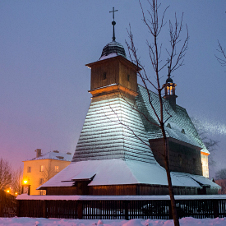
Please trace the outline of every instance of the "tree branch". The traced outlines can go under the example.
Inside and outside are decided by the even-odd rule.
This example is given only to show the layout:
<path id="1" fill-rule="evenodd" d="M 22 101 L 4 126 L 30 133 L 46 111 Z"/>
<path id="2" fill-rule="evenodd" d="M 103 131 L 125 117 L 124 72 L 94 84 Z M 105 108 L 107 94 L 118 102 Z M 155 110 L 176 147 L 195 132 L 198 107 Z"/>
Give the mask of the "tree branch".
<path id="1" fill-rule="evenodd" d="M 220 53 L 221 57 L 218 57 L 216 54 L 215 56 L 218 61 L 221 65 L 223 67 L 225 67 L 226 65 L 226 55 L 225 51 L 219 41 L 218 39 L 218 47 L 217 51 Z"/>

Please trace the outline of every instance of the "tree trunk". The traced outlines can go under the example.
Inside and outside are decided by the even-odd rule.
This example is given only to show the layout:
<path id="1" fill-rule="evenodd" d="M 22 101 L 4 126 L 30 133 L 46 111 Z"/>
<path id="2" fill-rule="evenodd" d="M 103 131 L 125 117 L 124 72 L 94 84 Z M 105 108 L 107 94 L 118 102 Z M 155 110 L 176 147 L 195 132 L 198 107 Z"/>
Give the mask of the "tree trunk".
<path id="1" fill-rule="evenodd" d="M 169 164 L 169 157 L 168 146 L 168 142 L 165 134 L 165 130 L 163 131 L 164 143 L 164 155 L 165 169 L 167 174 L 168 186 L 169 192 L 171 203 L 172 214 L 175 226 L 180 226 L 179 221 L 177 213 L 175 200 L 173 190 L 172 182 L 170 173 Z"/>

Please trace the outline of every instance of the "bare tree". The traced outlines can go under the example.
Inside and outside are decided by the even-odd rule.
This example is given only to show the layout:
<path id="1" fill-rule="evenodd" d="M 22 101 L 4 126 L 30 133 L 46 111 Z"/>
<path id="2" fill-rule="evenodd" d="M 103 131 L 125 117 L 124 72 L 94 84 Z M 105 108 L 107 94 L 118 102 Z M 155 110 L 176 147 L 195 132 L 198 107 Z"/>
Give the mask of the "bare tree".
<path id="1" fill-rule="evenodd" d="M 46 167 L 44 171 L 43 172 L 43 179 L 44 179 L 43 183 L 47 181 L 52 178 L 55 174 L 54 169 L 51 169 L 49 166 L 47 169 Z"/>
<path id="2" fill-rule="evenodd" d="M 216 148 L 218 145 L 219 141 L 215 140 L 212 139 L 207 136 L 203 136 L 203 138 L 201 135 L 201 138 L 207 149 L 211 154 L 209 160 L 209 165 L 215 166 L 216 163 L 214 159 L 214 154 L 213 154 L 216 149 Z"/>
<path id="3" fill-rule="evenodd" d="M 56 173 L 53 165 L 51 159 L 45 166 L 44 164 L 44 169 L 42 173 L 44 181 L 43 182 L 43 183 L 47 181 L 52 178 L 52 177 L 56 175 Z"/>
<path id="4" fill-rule="evenodd" d="M 13 173 L 13 177 L 11 178 L 13 178 L 11 183 L 11 187 L 15 195 L 16 195 L 17 192 L 17 195 L 21 194 L 22 190 L 22 182 L 23 174 L 23 170 L 24 169 L 20 168 L 19 169 L 14 171 Z"/>
<path id="5" fill-rule="evenodd" d="M 169 163 L 169 156 L 168 141 L 166 135 L 165 128 L 165 124 L 171 116 L 168 112 L 166 108 L 164 108 L 162 93 L 164 87 L 161 85 L 160 80 L 163 75 L 164 68 L 168 67 L 168 77 L 173 72 L 183 65 L 183 61 L 188 45 L 188 29 L 185 37 L 183 41 L 181 39 L 181 34 L 183 27 L 183 13 L 180 20 L 177 19 L 176 13 L 174 22 L 169 21 L 169 46 L 166 50 L 167 55 L 164 61 L 162 58 L 161 53 L 163 45 L 162 43 L 159 43 L 159 37 L 163 28 L 165 24 L 165 14 L 168 7 L 163 11 L 162 16 L 159 16 L 159 9 L 160 5 L 157 0 L 146 0 L 151 8 L 145 12 L 142 5 L 140 0 L 140 5 L 142 12 L 143 17 L 143 21 L 147 28 L 151 36 L 146 42 L 148 48 L 150 60 L 154 71 L 154 77 L 156 81 L 154 83 L 151 76 L 146 72 L 145 68 L 142 64 L 138 55 L 138 52 L 135 46 L 133 34 L 130 26 L 130 30 L 128 32 L 129 40 L 130 41 L 126 42 L 128 48 L 129 54 L 131 60 L 137 67 L 143 70 L 137 70 L 140 78 L 143 84 L 146 89 L 149 100 L 149 103 L 156 117 L 157 121 L 157 125 L 161 131 L 163 139 L 164 145 L 164 159 L 168 182 L 169 193 L 171 201 L 172 213 L 174 221 L 174 225 L 179 225 L 174 196 L 172 182 L 170 174 Z M 160 113 L 155 109 L 149 89 L 150 84 L 154 89 L 158 96 L 159 101 Z M 153 123 L 146 118 L 149 123 Z"/>
<path id="6" fill-rule="evenodd" d="M 0 161 L 0 189 L 4 190 L 10 187 L 12 182 L 13 176 L 12 168 L 11 167 L 9 163 L 5 160 L 1 158 Z"/>
<path id="7" fill-rule="evenodd" d="M 221 64 L 221 66 L 225 67 L 226 65 L 226 55 L 225 50 L 222 46 L 220 42 L 218 40 L 218 47 L 217 51 L 220 53 L 220 57 L 216 55 L 215 56 L 220 64 Z"/>
<path id="8" fill-rule="evenodd" d="M 216 179 L 226 179 L 226 168 L 222 169 L 218 171 L 217 171 L 215 175 Z"/>
<path id="9" fill-rule="evenodd" d="M 198 119 L 192 118 L 192 122 L 194 123 L 195 127 L 196 128 L 198 133 L 206 148 L 211 154 L 209 160 L 209 165 L 215 165 L 215 162 L 213 158 L 213 154 L 217 147 L 218 147 L 219 141 L 217 140 L 211 139 L 208 135 L 208 133 L 202 124 Z"/>

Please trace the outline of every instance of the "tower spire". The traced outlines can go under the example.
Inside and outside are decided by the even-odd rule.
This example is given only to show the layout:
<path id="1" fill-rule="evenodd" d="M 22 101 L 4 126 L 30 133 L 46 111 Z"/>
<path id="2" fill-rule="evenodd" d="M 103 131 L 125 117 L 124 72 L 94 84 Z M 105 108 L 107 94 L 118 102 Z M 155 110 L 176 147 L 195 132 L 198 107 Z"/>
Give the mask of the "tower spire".
<path id="1" fill-rule="evenodd" d="M 109 11 L 109 13 L 113 13 L 113 19 L 112 23 L 113 27 L 113 34 L 112 41 L 115 41 L 116 37 L 115 36 L 115 31 L 114 27 L 116 24 L 116 22 L 114 20 L 114 13 L 118 11 L 119 10 L 114 10 L 114 6 L 112 11 Z"/>
<path id="2" fill-rule="evenodd" d="M 168 66 L 168 79 L 170 79 L 170 75 L 171 71 L 170 70 L 170 66 Z"/>

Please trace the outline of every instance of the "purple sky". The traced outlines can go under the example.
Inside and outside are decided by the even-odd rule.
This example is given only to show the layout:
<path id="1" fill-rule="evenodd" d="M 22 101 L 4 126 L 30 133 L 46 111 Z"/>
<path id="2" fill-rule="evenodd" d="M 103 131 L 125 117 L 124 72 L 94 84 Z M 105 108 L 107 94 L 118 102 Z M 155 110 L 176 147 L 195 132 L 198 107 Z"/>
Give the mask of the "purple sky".
<path id="1" fill-rule="evenodd" d="M 63 1 L 55 0 L 23 1 L 8 0 L 0 2 L 0 125 L 0 156 L 7 160 L 16 168 L 23 166 L 22 161 L 35 156 L 35 149 L 40 148 L 45 152 L 56 149 L 65 152 L 74 152 L 90 102 L 90 96 L 88 92 L 90 84 L 90 71 L 84 64 L 98 60 L 104 46 L 112 39 L 112 16 L 109 12 L 113 6 L 119 11 L 115 14 L 116 26 L 116 40 L 124 45 L 127 53 L 125 42 L 130 22 L 142 62 L 149 68 L 150 63 L 145 42 L 148 37 L 148 33 L 141 20 L 141 12 L 138 1 L 130 0 L 117 1 L 95 0 L 78 1 L 72 0 Z M 166 19 L 173 19 L 175 11 L 179 17 L 184 11 L 184 22 L 188 25 L 190 40 L 184 66 L 176 71 L 173 78 L 177 86 L 176 92 L 178 96 L 177 103 L 186 108 L 190 116 L 198 118 L 207 129 L 210 137 L 220 141 L 214 156 L 218 163 L 211 169 L 216 170 L 226 167 L 225 163 L 226 155 L 226 123 L 225 119 L 226 113 L 225 89 L 226 83 L 226 68 L 221 67 L 215 57 L 218 39 L 226 49 L 225 35 L 226 15 L 226 1 L 196 0 L 167 1 L 170 6 L 166 14 Z M 168 27 L 167 24 L 161 38 L 164 44 L 168 44 Z M 166 7 L 166 1 L 163 1 L 162 9 Z M 165 70 L 163 81 L 165 81 L 167 74 Z M 150 74 L 154 73 L 150 69 Z"/>

